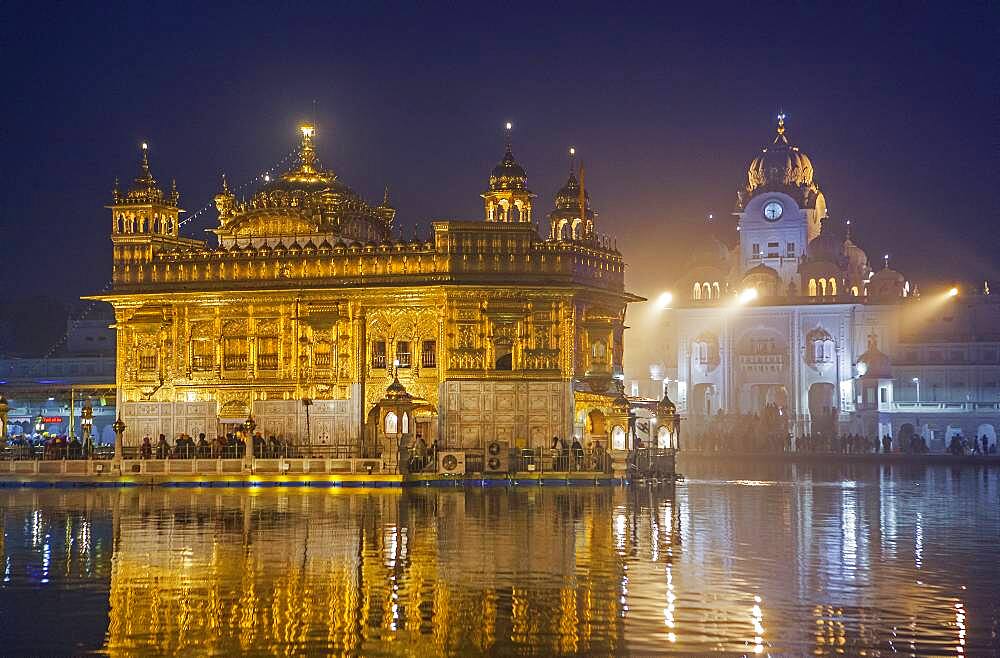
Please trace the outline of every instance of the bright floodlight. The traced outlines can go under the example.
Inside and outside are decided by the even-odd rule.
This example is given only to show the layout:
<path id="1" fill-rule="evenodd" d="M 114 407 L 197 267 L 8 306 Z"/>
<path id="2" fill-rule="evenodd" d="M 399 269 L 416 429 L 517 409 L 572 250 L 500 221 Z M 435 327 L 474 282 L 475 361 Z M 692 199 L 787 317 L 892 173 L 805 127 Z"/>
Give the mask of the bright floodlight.
<path id="1" fill-rule="evenodd" d="M 741 292 L 739 296 L 738 300 L 740 304 L 745 304 L 756 299 L 758 296 L 758 292 L 756 288 L 748 288 Z"/>
<path id="2" fill-rule="evenodd" d="M 918 377 L 913 377 L 911 381 L 914 383 L 918 383 L 920 381 Z"/>
<path id="3" fill-rule="evenodd" d="M 512 123 L 508 121 L 505 125 L 506 130 L 508 130 L 508 131 L 512 129 Z"/>
<path id="4" fill-rule="evenodd" d="M 952 287 L 947 293 L 949 297 L 954 297 L 958 295 L 959 291 L 957 287 Z"/>
<path id="5" fill-rule="evenodd" d="M 656 306 L 657 310 L 664 310 L 669 307 L 672 302 L 672 293 L 668 292 L 662 292 L 658 297 L 656 301 Z"/>

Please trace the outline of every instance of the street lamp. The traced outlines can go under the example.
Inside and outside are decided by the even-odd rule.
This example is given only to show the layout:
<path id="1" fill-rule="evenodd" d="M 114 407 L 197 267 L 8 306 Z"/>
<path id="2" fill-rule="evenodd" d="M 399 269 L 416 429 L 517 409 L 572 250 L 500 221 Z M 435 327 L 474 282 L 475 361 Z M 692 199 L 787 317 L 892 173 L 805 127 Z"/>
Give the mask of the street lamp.
<path id="1" fill-rule="evenodd" d="M 89 397 L 81 409 L 81 426 L 83 435 L 84 453 L 87 456 L 91 456 L 93 451 L 92 439 L 93 417 L 93 410 Z"/>
<path id="2" fill-rule="evenodd" d="M 916 402 L 919 403 L 920 401 L 920 381 L 918 377 L 913 377 L 911 381 L 916 385 Z"/>
<path id="3" fill-rule="evenodd" d="M 112 425 L 112 429 L 115 434 L 114 456 L 113 458 L 118 467 L 119 473 L 121 469 L 121 464 L 123 457 L 123 437 L 126 429 L 126 425 L 123 421 L 119 413 L 117 420 Z"/>
<path id="4" fill-rule="evenodd" d="M 4 396 L 0 395 L 0 448 L 5 447 L 8 434 L 8 425 L 7 427 L 8 420 L 9 404 L 7 400 Z"/>

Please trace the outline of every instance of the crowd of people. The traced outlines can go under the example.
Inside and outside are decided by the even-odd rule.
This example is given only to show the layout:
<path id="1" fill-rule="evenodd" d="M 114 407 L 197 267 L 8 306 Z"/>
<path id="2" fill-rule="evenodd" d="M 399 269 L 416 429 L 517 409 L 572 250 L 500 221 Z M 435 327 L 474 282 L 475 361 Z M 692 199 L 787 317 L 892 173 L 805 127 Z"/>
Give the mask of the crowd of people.
<path id="1" fill-rule="evenodd" d="M 64 435 L 26 435 L 22 434 L 11 438 L 8 442 L 10 457 L 14 459 L 32 459 L 36 457 L 48 460 L 75 459 L 82 459 L 87 457 L 94 451 L 94 445 L 87 446 L 77 437 L 68 437 Z"/>
<path id="2" fill-rule="evenodd" d="M 767 405 L 761 414 L 733 414 L 717 413 L 699 430 L 691 433 L 691 446 L 703 451 L 737 453 L 765 452 L 769 453 L 782 452 L 841 454 L 875 454 L 880 453 L 927 454 L 930 449 L 924 437 L 915 433 L 895 439 L 890 435 L 875 437 L 854 433 L 837 432 L 836 409 L 817 415 L 812 424 L 814 432 L 796 437 L 789 431 L 787 418 L 782 409 L 773 405 Z M 969 439 L 955 434 L 944 448 L 951 455 L 992 455 L 997 453 L 997 445 L 986 436 Z"/>
<path id="3" fill-rule="evenodd" d="M 978 438 L 966 439 L 961 434 L 952 436 L 947 447 L 947 451 L 953 455 L 993 455 L 997 454 L 997 443 L 990 443 L 989 438 L 985 435 Z"/>
<path id="4" fill-rule="evenodd" d="M 245 435 L 238 433 L 228 433 L 224 436 L 217 436 L 210 442 L 204 433 L 200 433 L 197 440 L 186 434 L 180 434 L 172 446 L 163 433 L 159 435 L 155 444 L 149 436 L 144 436 L 138 450 L 139 459 L 180 459 L 241 458 L 246 455 L 247 445 Z M 292 444 L 281 437 L 271 435 L 266 438 L 259 432 L 252 436 L 253 456 L 261 458 L 290 457 L 293 450 Z"/>

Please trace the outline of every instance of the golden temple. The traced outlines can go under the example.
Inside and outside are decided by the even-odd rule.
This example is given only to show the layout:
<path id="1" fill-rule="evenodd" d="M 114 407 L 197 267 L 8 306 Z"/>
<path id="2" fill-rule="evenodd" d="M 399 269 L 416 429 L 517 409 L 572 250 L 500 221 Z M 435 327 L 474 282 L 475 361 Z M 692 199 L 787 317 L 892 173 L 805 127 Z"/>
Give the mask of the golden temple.
<path id="1" fill-rule="evenodd" d="M 112 303 L 116 316 L 118 407 L 128 429 L 124 444 L 135 447 L 144 436 L 213 435 L 252 416 L 258 431 L 304 445 L 340 446 L 345 455 L 360 456 L 367 441 L 378 442 L 379 406 L 395 379 L 412 399 L 407 416 L 397 419 L 402 431 L 444 448 L 480 449 L 493 440 L 514 447 L 548 447 L 555 436 L 582 442 L 624 440 L 627 408 L 620 386 L 626 305 L 641 299 L 625 291 L 623 257 L 596 229 L 588 195 L 574 173 L 557 195 L 543 231 L 533 219 L 528 177 L 508 146 L 485 189 L 483 221 L 432 221 L 433 236 L 426 240 L 400 238 L 389 196 L 374 208 L 318 161 L 313 126 L 303 126 L 296 165 L 257 188 L 248 199 L 238 200 L 224 180 L 216 201 L 216 244 L 180 236 L 178 189 L 163 193 L 152 174 L 144 144 L 139 174 L 126 192 L 115 187 L 112 203 L 113 288 L 97 298 Z"/>

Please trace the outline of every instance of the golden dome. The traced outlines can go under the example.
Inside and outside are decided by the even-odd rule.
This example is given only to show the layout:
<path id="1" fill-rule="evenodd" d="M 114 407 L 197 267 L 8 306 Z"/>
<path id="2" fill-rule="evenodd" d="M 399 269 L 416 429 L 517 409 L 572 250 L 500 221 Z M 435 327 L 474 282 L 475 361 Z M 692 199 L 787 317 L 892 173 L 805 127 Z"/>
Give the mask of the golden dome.
<path id="1" fill-rule="evenodd" d="M 774 140 L 771 145 L 762 149 L 762 153 L 751 161 L 748 170 L 746 188 L 740 193 L 740 203 L 741 207 L 759 192 L 768 191 L 782 191 L 787 193 L 805 206 L 811 206 L 820 190 L 814 180 L 814 168 L 810 158 L 796 146 L 791 143 L 785 133 L 784 115 L 780 115 Z"/>
<path id="2" fill-rule="evenodd" d="M 388 239 L 396 210 L 390 207 L 372 207 L 358 194 L 339 180 L 334 172 L 322 168 L 318 160 L 313 142 L 315 130 L 311 125 L 300 127 L 301 139 L 296 166 L 272 179 L 266 175 L 264 184 L 246 201 L 238 201 L 223 181 L 223 190 L 216 198 L 220 224 L 217 234 L 223 239 L 242 237 L 271 238 L 282 236 L 299 236 L 314 233 L 337 234 L 351 241 L 373 236 L 381 240 Z"/>
<path id="3" fill-rule="evenodd" d="M 517 163 L 512 154 L 511 144 L 507 144 L 505 154 L 501 162 L 496 165 L 491 174 L 489 181 L 489 191 L 514 190 L 526 190 L 526 182 L 527 176 L 525 170 Z"/>

